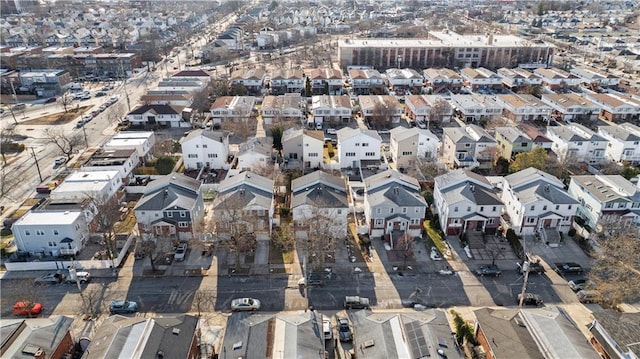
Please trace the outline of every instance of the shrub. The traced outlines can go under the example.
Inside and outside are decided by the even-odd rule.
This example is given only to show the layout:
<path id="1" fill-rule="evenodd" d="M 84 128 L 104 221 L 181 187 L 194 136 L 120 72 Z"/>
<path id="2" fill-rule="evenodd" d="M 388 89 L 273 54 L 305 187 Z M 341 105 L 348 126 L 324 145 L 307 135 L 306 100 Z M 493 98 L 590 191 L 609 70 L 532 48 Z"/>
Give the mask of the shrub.
<path id="1" fill-rule="evenodd" d="M 455 324 L 455 334 L 456 340 L 459 345 L 463 345 L 465 341 L 469 342 L 473 345 L 477 345 L 476 340 L 474 335 L 474 331 L 470 324 L 464 321 L 460 314 L 454 310 L 449 311 L 453 316 L 454 326 Z"/>
<path id="2" fill-rule="evenodd" d="M 513 229 L 508 229 L 506 233 L 506 238 L 515 254 L 520 258 L 524 258 L 524 251 L 521 243 L 518 237 Z"/>
<path id="3" fill-rule="evenodd" d="M 576 229 L 574 228 L 570 228 L 568 232 L 568 234 L 570 237 L 574 237 L 576 233 Z"/>
<path id="4" fill-rule="evenodd" d="M 431 240 L 436 248 L 442 253 L 444 253 L 447 251 L 447 247 L 439 231 L 432 227 L 433 221 L 429 220 L 424 220 L 423 226 L 426 231 L 428 236 Z"/>
<path id="5" fill-rule="evenodd" d="M 160 175 L 166 175 L 172 172 L 175 163 L 174 159 L 168 156 L 162 156 L 157 159 L 155 166 L 157 170 Z"/>

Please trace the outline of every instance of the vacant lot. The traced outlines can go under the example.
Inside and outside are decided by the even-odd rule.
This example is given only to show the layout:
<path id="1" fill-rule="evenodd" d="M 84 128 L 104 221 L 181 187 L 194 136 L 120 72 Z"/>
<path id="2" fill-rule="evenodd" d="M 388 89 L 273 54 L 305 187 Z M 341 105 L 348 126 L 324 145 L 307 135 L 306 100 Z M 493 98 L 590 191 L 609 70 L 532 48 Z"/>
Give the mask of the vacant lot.
<path id="1" fill-rule="evenodd" d="M 24 125 L 52 125 L 65 124 L 74 120 L 83 115 L 91 106 L 86 106 L 70 109 L 67 113 L 64 112 L 46 115 L 33 119 L 24 121 L 19 124 Z"/>

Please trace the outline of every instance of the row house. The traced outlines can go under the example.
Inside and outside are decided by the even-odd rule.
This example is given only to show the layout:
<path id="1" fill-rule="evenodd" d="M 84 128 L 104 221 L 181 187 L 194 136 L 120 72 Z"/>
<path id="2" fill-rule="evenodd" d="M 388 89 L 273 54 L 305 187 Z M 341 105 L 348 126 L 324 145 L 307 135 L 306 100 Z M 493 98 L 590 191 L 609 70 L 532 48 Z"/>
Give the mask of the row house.
<path id="1" fill-rule="evenodd" d="M 389 148 L 391 156 L 391 160 L 395 163 L 397 168 L 408 167 L 413 167 L 417 165 L 422 161 L 430 162 L 438 158 L 438 153 L 441 143 L 436 135 L 427 129 L 422 129 L 415 127 L 407 128 L 399 126 L 394 128 L 390 132 L 390 144 Z"/>
<path id="2" fill-rule="evenodd" d="M 274 191 L 274 181 L 270 179 L 256 174 L 249 171 L 245 171 L 233 176 L 228 176 L 218 185 L 218 194 L 214 200 L 211 220 L 215 225 L 215 230 L 218 237 L 222 239 L 229 239 L 237 233 L 252 233 L 258 241 L 266 241 L 270 240 L 275 210 Z"/>
<path id="3" fill-rule="evenodd" d="M 279 96 L 265 96 L 262 102 L 262 105 L 260 109 L 261 115 L 265 124 L 270 125 L 275 121 L 277 122 L 281 121 L 296 120 L 301 121 L 304 117 L 304 101 L 299 93 L 289 93 Z"/>
<path id="4" fill-rule="evenodd" d="M 305 85 L 309 80 L 311 83 L 311 87 L 312 95 L 343 95 L 343 79 L 340 70 L 331 68 L 318 68 L 305 71 Z"/>
<path id="5" fill-rule="evenodd" d="M 606 152 L 607 159 L 616 162 L 626 162 L 637 163 L 640 159 L 640 129 L 639 127 L 629 123 L 624 123 L 619 125 L 605 126 L 599 126 L 598 131 L 598 135 L 602 137 L 608 141 Z"/>
<path id="6" fill-rule="evenodd" d="M 490 118 L 494 116 L 500 116 L 503 109 L 491 96 L 477 94 L 465 95 L 455 94 L 451 96 L 451 103 L 455 109 L 462 117 L 467 122 L 478 122 L 484 118 Z"/>
<path id="7" fill-rule="evenodd" d="M 447 235 L 461 235 L 467 231 L 494 234 L 501 223 L 500 219 L 504 205 L 490 182 L 483 176 L 465 169 L 458 169 L 443 175 L 437 176 L 434 181 L 433 205 L 438 217 L 443 232 Z"/>
<path id="8" fill-rule="evenodd" d="M 500 95 L 496 96 L 496 103 L 503 107 L 503 115 L 511 120 L 516 122 L 540 120 L 547 120 L 551 113 L 551 107 L 543 103 L 535 96 L 528 94 L 510 94 L 508 95 Z"/>
<path id="9" fill-rule="evenodd" d="M 342 178 L 318 170 L 291 181 L 291 211 L 296 233 L 296 238 L 330 241 L 332 239 L 343 239 L 347 236 L 349 205 L 345 182 Z"/>
<path id="10" fill-rule="evenodd" d="M 18 75 L 20 83 L 20 87 L 25 87 L 29 89 L 39 97 L 43 98 L 54 97 L 58 96 L 65 92 L 70 85 L 71 81 L 71 77 L 69 72 L 65 70 L 49 69 L 41 69 L 43 70 L 20 71 Z"/>
<path id="11" fill-rule="evenodd" d="M 502 185 L 501 199 L 505 206 L 505 212 L 508 216 L 510 224 L 516 233 L 520 235 L 533 235 L 539 232 L 543 239 L 552 237 L 552 233 L 567 233 L 571 226 L 579 204 L 564 188 L 564 184 L 558 178 L 540 170 L 531 167 L 504 177 Z"/>
<path id="12" fill-rule="evenodd" d="M 398 94 L 421 93 L 423 88 L 424 79 L 415 69 L 387 69 L 385 73 L 388 83 L 390 89 Z"/>
<path id="13" fill-rule="evenodd" d="M 380 237 L 397 233 L 405 233 L 413 237 L 419 237 L 422 233 L 422 223 L 425 217 L 427 204 L 421 193 L 420 185 L 415 178 L 402 174 L 396 170 L 388 169 L 366 178 L 364 182 L 365 186 L 364 213 L 366 221 L 369 227 L 369 236 L 374 237 Z"/>
<path id="14" fill-rule="evenodd" d="M 133 177 L 133 173 L 134 171 L 140 163 L 140 158 L 136 149 L 123 147 L 124 148 L 110 149 L 101 148 L 94 152 L 88 160 L 82 165 L 81 170 L 90 172 L 103 171 L 108 171 L 112 170 L 117 171 L 124 182 Z"/>
<path id="15" fill-rule="evenodd" d="M 595 89 L 598 87 L 611 87 L 619 85 L 620 81 L 620 78 L 608 72 L 603 72 L 597 69 L 590 67 L 576 67 L 571 69 L 570 68 L 570 73 L 581 78 L 583 84 L 587 85 L 590 89 Z"/>
<path id="16" fill-rule="evenodd" d="M 368 121 L 376 122 L 378 124 L 383 124 L 386 126 L 392 123 L 399 123 L 403 111 L 403 107 L 395 96 L 387 95 L 363 95 L 358 96 L 358 100 L 363 118 Z"/>
<path id="17" fill-rule="evenodd" d="M 502 78 L 492 71 L 485 68 L 464 68 L 460 70 L 460 74 L 463 80 L 463 84 L 475 91 L 482 88 L 493 88 L 497 89 L 502 88 Z"/>
<path id="18" fill-rule="evenodd" d="M 265 83 L 266 74 L 264 69 L 260 68 L 245 68 L 233 72 L 230 77 L 229 81 L 231 86 L 240 86 L 246 89 L 247 93 L 250 95 L 259 95 L 261 92 Z"/>
<path id="19" fill-rule="evenodd" d="M 532 147 L 534 148 L 539 147 L 543 148 L 550 152 L 553 145 L 553 141 L 546 136 L 546 131 L 542 132 L 539 128 L 530 124 L 524 123 L 519 123 L 517 127 L 519 129 L 532 140 Z"/>
<path id="20" fill-rule="evenodd" d="M 73 357 L 77 351 L 72 326 L 75 318 L 61 315 L 56 315 L 49 317 L 43 317 L 23 319 L 24 318 L 11 318 L 5 317 L 0 324 L 0 330 L 3 334 L 3 341 L 0 349 L 4 357 L 18 358 L 60 359 Z M 8 2 L 2 2 L 0 10 L 4 16 L 7 12 L 5 7 Z M 29 299 L 26 295 L 24 299 Z"/>
<path id="21" fill-rule="evenodd" d="M 304 76 L 302 70 L 298 69 L 276 69 L 271 76 L 269 83 L 270 89 L 270 93 L 273 95 L 281 95 L 287 93 L 296 93 L 301 94 L 305 87 L 305 84 L 303 78 Z"/>
<path id="22" fill-rule="evenodd" d="M 75 54 L 72 58 L 71 64 L 74 68 L 70 71 L 73 75 L 84 76 L 90 75 L 98 77 L 106 77 L 121 78 L 131 76 L 136 68 L 140 68 L 142 65 L 140 58 L 134 53 L 103 53 L 99 54 Z"/>
<path id="23" fill-rule="evenodd" d="M 193 93 L 197 93 L 202 91 L 207 87 L 207 82 L 203 81 L 193 78 L 175 78 L 171 77 L 169 78 L 164 78 L 156 85 L 156 89 L 167 92 L 169 91 L 180 92 Z"/>
<path id="24" fill-rule="evenodd" d="M 202 129 L 198 129 L 190 132 L 181 142 L 183 164 L 185 169 L 190 170 L 196 170 L 205 167 L 211 169 L 229 169 L 227 161 L 229 153 L 229 134 L 221 131 L 210 131 Z"/>
<path id="25" fill-rule="evenodd" d="M 244 31 L 240 27 L 236 26 L 232 26 L 216 37 L 216 41 L 224 44 L 227 49 L 232 50 L 242 50 L 243 48 Z"/>
<path id="26" fill-rule="evenodd" d="M 571 122 L 575 121 L 579 122 L 596 120 L 600 111 L 600 107 L 583 96 L 575 93 L 569 93 L 567 94 L 543 94 L 541 100 L 546 104 L 552 108 L 551 117 L 556 120 L 561 120 L 567 122 Z"/>
<path id="27" fill-rule="evenodd" d="M 585 175 L 581 176 L 572 176 L 568 191 L 579 203 L 576 215 L 584 220 L 584 224 L 598 233 L 616 228 L 624 228 L 629 224 L 637 224 L 640 219 L 640 189 L 635 185 L 620 175 Z"/>
<path id="28" fill-rule="evenodd" d="M 355 95 L 360 95 L 381 94 L 385 92 L 385 85 L 384 80 L 380 72 L 374 69 L 361 69 L 355 68 L 348 71 L 348 75 L 351 82 L 351 89 Z"/>
<path id="29" fill-rule="evenodd" d="M 203 217 L 205 213 L 200 181 L 178 173 L 171 173 L 147 184 L 142 196 L 134 208 L 139 232 L 144 239 L 149 240 L 160 237 L 183 241 L 188 241 L 195 236 L 199 222 Z"/>
<path id="30" fill-rule="evenodd" d="M 323 155 L 324 135 L 322 131 L 290 128 L 285 130 L 282 136 L 282 154 L 287 164 L 287 168 L 298 168 L 302 170 L 314 168 L 320 168 L 323 162 Z"/>
<path id="31" fill-rule="evenodd" d="M 554 91 L 562 89 L 572 88 L 576 88 L 580 86 L 581 80 L 579 77 L 563 70 L 556 68 L 538 68 L 533 71 L 537 76 L 541 78 L 543 85 Z"/>
<path id="32" fill-rule="evenodd" d="M 430 86 L 432 90 L 432 93 L 436 94 L 448 91 L 456 93 L 462 88 L 462 78 L 456 71 L 446 68 L 428 68 L 423 71 L 423 75 L 425 80 L 426 85 Z"/>
<path id="33" fill-rule="evenodd" d="M 189 120 L 184 118 L 182 112 L 183 108 L 177 106 L 167 105 L 142 105 L 131 111 L 125 116 L 125 120 L 128 120 L 133 126 L 149 126 L 153 127 L 158 126 L 176 128 L 190 128 L 191 124 Z"/>
<path id="34" fill-rule="evenodd" d="M 603 163 L 606 159 L 606 151 L 608 144 L 607 140 L 584 126 L 575 123 L 567 126 L 549 126 L 547 129 L 547 137 L 553 141 L 552 150 L 561 162 L 566 163 L 572 161 L 585 162 L 591 164 L 598 164 Z"/>
<path id="35" fill-rule="evenodd" d="M 495 130 L 495 138 L 497 145 L 497 154 L 504 159 L 510 160 L 514 158 L 517 154 L 531 151 L 534 146 L 533 140 L 530 137 L 517 127 L 497 127 Z"/>
<path id="36" fill-rule="evenodd" d="M 48 197 L 54 201 L 67 201 L 75 203 L 80 203 L 88 199 L 102 203 L 107 203 L 113 199 L 117 198 L 116 194 L 121 188 L 123 184 L 122 179 L 117 171 L 74 171 L 65 178 L 59 185 L 54 188 Z M 90 222 L 93 217 L 93 214 L 87 214 L 87 221 Z"/>
<path id="37" fill-rule="evenodd" d="M 640 114 L 640 99 L 629 95 L 617 93 L 587 94 L 588 99 L 600 107 L 600 112 L 599 116 L 609 121 L 616 122 L 631 121 L 629 120 L 637 119 Z"/>
<path id="38" fill-rule="evenodd" d="M 239 149 L 237 156 L 237 168 L 240 170 L 249 170 L 256 167 L 263 167 L 271 163 L 273 154 L 273 137 L 264 138 L 266 137 L 255 137 L 247 140 Z"/>
<path id="39" fill-rule="evenodd" d="M 527 70 L 520 68 L 515 68 L 511 69 L 507 68 L 501 68 L 497 70 L 498 77 L 499 75 L 502 79 L 503 85 L 512 90 L 516 90 L 525 87 L 531 87 L 540 86 L 542 82 L 541 78 L 537 76 L 533 73 Z"/>
<path id="40" fill-rule="evenodd" d="M 345 127 L 337 131 L 338 153 L 338 159 L 341 168 L 358 168 L 363 161 L 380 161 L 380 151 L 382 140 L 377 131 L 355 128 Z"/>
<path id="41" fill-rule="evenodd" d="M 436 95 L 409 95 L 405 97 L 404 114 L 412 120 L 418 123 L 427 123 L 439 121 L 445 123 L 450 122 L 452 116 L 454 111 L 453 107 L 442 96 Z"/>
<path id="42" fill-rule="evenodd" d="M 118 149 L 128 150 L 132 149 L 136 151 L 140 163 L 143 163 L 154 158 L 153 151 L 156 141 L 156 137 L 154 131 L 121 131 L 113 135 L 108 141 L 103 144 L 102 148 L 105 150 L 120 150 Z"/>
<path id="43" fill-rule="evenodd" d="M 193 103 L 194 93 L 187 91 L 156 90 L 154 91 L 149 91 L 144 95 L 140 97 L 140 103 L 147 105 L 167 105 L 179 107 L 190 107 Z"/>
<path id="44" fill-rule="evenodd" d="M 497 149 L 497 144 L 495 139 L 479 126 L 475 125 L 468 125 L 463 128 L 457 127 L 445 127 L 443 130 L 443 143 L 442 156 L 445 163 L 451 168 L 491 168 Z"/>
<path id="45" fill-rule="evenodd" d="M 352 107 L 351 102 L 348 96 L 318 95 L 320 96 L 312 96 L 312 102 L 311 113 L 313 118 L 313 122 L 317 125 L 346 123 L 350 122 L 352 114 Z"/>
<path id="46" fill-rule="evenodd" d="M 16 245 L 20 252 L 28 253 L 34 256 L 75 256 L 83 249 L 90 237 L 89 228 L 84 210 L 75 208 L 64 210 L 31 210 L 18 219 L 11 227 Z"/>
<path id="47" fill-rule="evenodd" d="M 254 109 L 257 99 L 253 96 L 223 96 L 217 98 L 210 108 L 211 117 L 214 124 L 220 124 L 223 122 L 248 122 L 254 113 Z"/>

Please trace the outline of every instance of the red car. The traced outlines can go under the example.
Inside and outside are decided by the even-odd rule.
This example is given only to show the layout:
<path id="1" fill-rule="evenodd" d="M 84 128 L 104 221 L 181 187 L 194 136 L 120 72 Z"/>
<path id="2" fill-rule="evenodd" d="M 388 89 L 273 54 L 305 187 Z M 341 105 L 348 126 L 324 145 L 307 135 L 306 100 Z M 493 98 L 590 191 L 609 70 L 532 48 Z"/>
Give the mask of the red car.
<path id="1" fill-rule="evenodd" d="M 16 315 L 37 315 L 41 313 L 43 309 L 43 305 L 40 303 L 32 303 L 21 301 L 20 302 L 16 302 L 13 308 L 13 313 Z"/>
<path id="2" fill-rule="evenodd" d="M 52 98 L 48 98 L 45 102 L 46 103 L 53 103 L 57 101 L 57 98 L 55 97 L 50 97 Z"/>

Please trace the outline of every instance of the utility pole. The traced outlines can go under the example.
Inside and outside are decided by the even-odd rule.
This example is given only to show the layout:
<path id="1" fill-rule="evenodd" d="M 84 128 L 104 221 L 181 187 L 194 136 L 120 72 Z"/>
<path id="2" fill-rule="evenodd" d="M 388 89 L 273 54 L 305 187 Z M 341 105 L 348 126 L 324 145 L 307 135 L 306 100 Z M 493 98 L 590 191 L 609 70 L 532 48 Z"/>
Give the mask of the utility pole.
<path id="1" fill-rule="evenodd" d="M 37 158 L 33 147 L 30 147 L 31 151 L 32 151 L 32 155 L 35 161 L 36 166 L 38 173 L 40 181 L 41 182 L 43 182 L 43 180 L 39 165 L 38 160 Z"/>
<path id="2" fill-rule="evenodd" d="M 524 302 L 527 284 L 530 271 L 530 265 L 529 258 L 526 247 L 526 237 L 527 236 L 523 237 L 524 247 L 523 249 L 525 257 L 525 261 L 523 262 L 522 269 L 524 272 L 524 278 L 519 300 L 518 309 L 521 310 L 523 306 Z"/>
<path id="3" fill-rule="evenodd" d="M 89 148 L 87 135 L 86 133 L 86 129 L 84 124 L 83 123 L 82 128 L 84 136 L 85 144 L 87 148 Z"/>
<path id="4" fill-rule="evenodd" d="M 127 77 L 124 71 L 123 62 L 120 62 L 121 75 L 123 79 L 123 88 L 125 95 L 126 100 L 129 113 L 130 112 L 131 112 L 130 100 L 127 89 Z"/>

